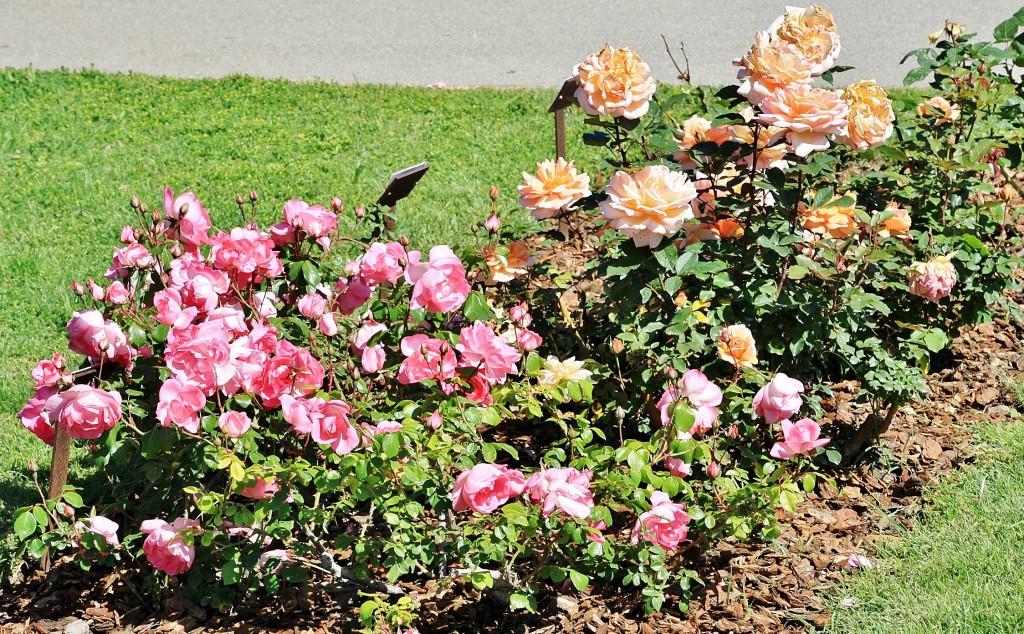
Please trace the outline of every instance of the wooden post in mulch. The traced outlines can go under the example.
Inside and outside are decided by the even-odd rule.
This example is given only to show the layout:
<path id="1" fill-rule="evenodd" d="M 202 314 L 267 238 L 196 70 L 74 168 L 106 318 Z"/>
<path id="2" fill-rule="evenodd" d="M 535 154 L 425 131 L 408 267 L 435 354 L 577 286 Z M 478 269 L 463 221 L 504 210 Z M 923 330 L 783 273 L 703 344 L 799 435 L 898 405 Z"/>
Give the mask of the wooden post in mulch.
<path id="1" fill-rule="evenodd" d="M 67 483 L 70 460 L 70 450 L 71 440 L 67 429 L 58 422 L 56 426 L 56 430 L 51 462 L 51 469 L 48 496 L 48 500 L 56 500 L 61 497 Z M 97 365 L 84 367 L 72 373 L 74 384 L 86 383 L 98 376 L 100 367 Z M 48 572 L 51 566 L 50 554 L 48 548 L 44 552 L 42 560 L 43 573 Z M 49 529 L 54 528 L 51 519 Z"/>
<path id="2" fill-rule="evenodd" d="M 565 158 L 566 152 L 565 127 L 565 117 L 564 110 L 568 107 L 576 104 L 575 93 L 577 86 L 574 78 L 569 78 L 562 85 L 548 109 L 548 113 L 553 113 L 554 117 L 556 158 Z"/>

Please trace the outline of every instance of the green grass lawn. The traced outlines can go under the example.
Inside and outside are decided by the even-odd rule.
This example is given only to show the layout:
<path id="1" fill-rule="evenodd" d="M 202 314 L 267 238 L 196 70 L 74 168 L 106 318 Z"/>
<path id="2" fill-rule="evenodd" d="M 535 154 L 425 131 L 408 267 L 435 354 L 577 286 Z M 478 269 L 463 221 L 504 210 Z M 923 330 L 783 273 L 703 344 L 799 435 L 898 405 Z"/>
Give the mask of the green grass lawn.
<path id="1" fill-rule="evenodd" d="M 942 484 L 933 493 L 934 508 L 899 544 L 879 554 L 874 570 L 853 575 L 847 587 L 833 596 L 833 622 L 829 631 L 844 634 L 987 634 L 1024 632 L 1024 421 L 998 429 L 988 428 L 981 431 L 982 456 L 978 466 L 968 470 L 959 480 Z M 839 604 L 844 600 L 858 607 L 843 610 Z"/>

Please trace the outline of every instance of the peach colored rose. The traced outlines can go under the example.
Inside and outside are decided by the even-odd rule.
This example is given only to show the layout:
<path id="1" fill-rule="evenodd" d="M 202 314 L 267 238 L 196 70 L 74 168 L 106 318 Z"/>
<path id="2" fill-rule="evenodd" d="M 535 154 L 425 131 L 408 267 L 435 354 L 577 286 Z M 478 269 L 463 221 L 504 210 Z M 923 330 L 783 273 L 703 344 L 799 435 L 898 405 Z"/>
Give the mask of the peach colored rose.
<path id="1" fill-rule="evenodd" d="M 743 325 L 732 325 L 722 330 L 719 336 L 718 350 L 720 358 L 738 367 L 752 367 L 758 362 L 754 340 L 750 329 Z"/>
<path id="2" fill-rule="evenodd" d="M 849 107 L 838 93 L 800 84 L 776 90 L 762 101 L 760 106 L 763 113 L 756 118 L 759 123 L 775 126 L 781 129 L 778 135 L 784 134 L 797 156 L 805 157 L 815 150 L 824 150 L 830 146 L 827 135 L 845 136 L 848 131 L 848 121 Z"/>
<path id="3" fill-rule="evenodd" d="M 675 134 L 677 148 L 672 158 L 679 163 L 682 169 L 691 170 L 696 168 L 697 164 L 690 153 L 691 148 L 699 143 L 706 142 L 713 142 L 720 145 L 728 140 L 736 140 L 732 127 L 727 125 L 723 125 L 712 127 L 710 121 L 698 115 L 694 115 L 684 122 L 682 126 Z"/>
<path id="4" fill-rule="evenodd" d="M 526 243 L 522 241 L 513 241 L 505 247 L 490 244 L 484 247 L 482 254 L 489 270 L 489 276 L 486 282 L 491 284 L 508 282 L 526 273 L 528 267 L 532 266 L 535 262 Z"/>
<path id="5" fill-rule="evenodd" d="M 574 68 L 574 75 L 577 85 L 576 98 L 586 114 L 637 119 L 648 111 L 649 101 L 657 88 L 649 66 L 643 62 L 638 54 L 627 47 L 613 49 L 607 45 L 597 53 L 590 56 Z"/>
<path id="6" fill-rule="evenodd" d="M 847 87 L 842 96 L 849 106 L 850 110 L 848 117 L 848 133 L 844 136 L 837 136 L 837 141 L 861 151 L 881 146 L 892 134 L 895 117 L 891 102 L 885 91 L 872 80 L 855 83 Z"/>
<path id="7" fill-rule="evenodd" d="M 562 157 L 554 161 L 549 160 L 537 164 L 537 172 L 535 176 L 523 171 L 524 183 L 518 187 L 520 198 L 520 205 L 529 210 L 536 219 L 541 220 L 555 216 L 558 212 L 571 206 L 591 194 L 589 189 L 590 179 L 586 173 L 580 174 L 572 162 L 567 162 Z"/>
<path id="8" fill-rule="evenodd" d="M 908 210 L 900 207 L 896 201 L 891 201 L 882 212 L 891 212 L 892 216 L 883 222 L 884 229 L 881 233 L 885 234 L 885 236 L 896 236 L 907 232 L 910 228 L 912 223 Z"/>
<path id="9" fill-rule="evenodd" d="M 957 273 L 951 259 L 955 256 L 955 252 L 947 255 L 937 256 L 926 262 L 916 262 L 911 266 L 912 270 L 909 276 L 909 290 L 911 294 L 936 302 L 950 293 L 957 280 Z"/>
<path id="10" fill-rule="evenodd" d="M 656 247 L 663 239 L 672 237 L 682 229 L 685 222 L 696 217 L 690 204 L 697 196 L 696 188 L 684 173 L 670 171 L 665 165 L 653 165 L 631 174 L 623 171 L 616 172 L 609 181 L 606 190 L 607 198 L 600 203 L 603 214 L 611 226 L 622 231 L 631 238 L 637 246 Z"/>
<path id="11" fill-rule="evenodd" d="M 831 68 L 834 64 L 841 50 L 840 39 L 832 15 L 817 4 L 807 8 L 787 7 L 786 13 L 775 21 L 768 29 L 773 39 L 785 42 L 795 47 L 803 58 L 811 64 L 811 75 L 817 77 Z"/>
<path id="12" fill-rule="evenodd" d="M 733 62 L 737 66 L 741 67 L 736 77 L 743 82 L 737 92 L 753 104 L 758 105 L 776 90 L 798 85 L 805 85 L 810 82 L 812 75 L 812 65 L 794 45 L 781 40 L 772 40 L 767 32 L 760 32 L 755 35 L 754 44 L 744 57 Z"/>
<path id="13" fill-rule="evenodd" d="M 756 152 L 756 170 L 763 170 L 775 167 L 785 169 L 790 166 L 790 162 L 786 160 L 786 156 L 793 149 L 786 143 L 781 141 L 784 134 L 781 129 L 773 126 L 766 126 L 758 128 L 758 134 L 755 148 L 740 150 L 740 157 L 737 161 L 737 167 L 748 167 Z M 748 145 L 754 145 L 754 136 L 752 127 L 748 125 L 736 125 L 732 127 L 735 140 L 739 141 Z M 752 107 L 747 106 L 740 113 L 748 123 L 753 122 L 755 115 Z"/>
<path id="14" fill-rule="evenodd" d="M 951 123 L 959 119 L 960 115 L 960 109 L 958 105 L 949 103 L 943 96 L 934 96 L 921 103 L 917 109 L 919 115 L 927 118 L 936 117 L 936 124 L 944 124 Z"/>
<path id="15" fill-rule="evenodd" d="M 818 236 L 836 239 L 844 239 L 859 231 L 859 225 L 855 215 L 856 211 L 854 194 L 847 194 L 842 197 L 836 196 L 827 202 L 819 206 L 809 206 L 802 202 L 798 206 L 802 227 Z M 841 198 L 850 198 L 854 201 L 849 204 L 840 204 Z"/>

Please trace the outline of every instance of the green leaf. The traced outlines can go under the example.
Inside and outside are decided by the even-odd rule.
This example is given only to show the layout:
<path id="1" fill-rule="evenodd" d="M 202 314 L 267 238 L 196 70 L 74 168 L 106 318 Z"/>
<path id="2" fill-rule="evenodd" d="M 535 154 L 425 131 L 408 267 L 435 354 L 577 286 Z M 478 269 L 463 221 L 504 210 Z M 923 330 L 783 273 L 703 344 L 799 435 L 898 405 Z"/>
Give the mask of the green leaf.
<path id="1" fill-rule="evenodd" d="M 222 568 L 221 572 L 222 576 L 222 580 L 225 585 L 233 585 L 238 583 L 241 579 L 241 572 L 242 570 L 239 551 L 235 550 L 231 555 Z"/>
<path id="2" fill-rule="evenodd" d="M 480 291 L 472 291 L 463 306 L 463 313 L 466 319 L 471 322 L 480 321 L 486 321 L 494 318 L 495 314 L 488 305 L 486 298 Z"/>
<path id="3" fill-rule="evenodd" d="M 828 449 L 825 453 L 827 460 L 834 465 L 838 465 L 842 460 L 842 455 L 839 451 L 832 449 Z"/>
<path id="4" fill-rule="evenodd" d="M 928 67 L 921 67 L 912 70 L 904 77 L 903 82 L 904 86 L 909 86 L 926 78 L 932 71 L 932 69 Z"/>
<path id="5" fill-rule="evenodd" d="M 169 451 L 175 446 L 177 439 L 177 433 L 170 427 L 156 427 L 144 435 L 141 442 L 141 453 L 143 458 L 152 459 L 161 454 Z"/>
<path id="6" fill-rule="evenodd" d="M 374 600 L 368 600 L 361 605 L 359 611 L 361 624 L 370 628 L 374 623 L 374 617 L 377 606 L 377 602 Z"/>
<path id="7" fill-rule="evenodd" d="M 790 279 L 797 280 L 801 279 L 807 275 L 810 271 L 805 267 L 800 265 L 796 265 L 789 268 L 787 272 L 787 277 Z"/>
<path id="8" fill-rule="evenodd" d="M 511 610 L 517 610 L 524 609 L 532 613 L 537 611 L 537 603 L 536 598 L 531 595 L 515 592 L 514 592 L 509 595 L 509 606 Z"/>
<path id="9" fill-rule="evenodd" d="M 381 443 L 382 449 L 387 457 L 391 458 L 395 458 L 398 454 L 401 448 L 401 441 L 398 433 L 389 433 L 384 435 L 383 439 Z"/>
<path id="10" fill-rule="evenodd" d="M 998 24 L 993 31 L 993 36 L 996 42 L 1006 42 L 1012 40 L 1016 35 L 1022 23 L 1024 23 L 1024 6 L 1010 18 Z"/>
<path id="11" fill-rule="evenodd" d="M 13 528 L 15 533 L 20 540 L 24 541 L 35 532 L 38 525 L 33 513 L 26 509 L 15 519 Z"/>
<path id="12" fill-rule="evenodd" d="M 933 353 L 937 353 L 946 348 L 950 341 L 947 335 L 941 330 L 937 328 L 933 328 L 924 335 L 924 343 L 928 350 Z"/>
<path id="13" fill-rule="evenodd" d="M 805 475 L 802 481 L 802 487 L 804 491 L 809 493 L 813 491 L 816 483 L 816 477 L 814 473 L 809 473 Z"/>
<path id="14" fill-rule="evenodd" d="M 48 526 L 49 522 L 49 518 L 47 515 L 45 510 L 40 506 L 36 506 L 32 508 L 32 513 L 35 518 L 38 525 L 41 526 Z"/>
<path id="15" fill-rule="evenodd" d="M 587 575 L 571 569 L 568 571 L 570 580 L 575 588 L 579 591 L 584 591 L 589 584 L 589 579 Z"/>
<path id="16" fill-rule="evenodd" d="M 74 508 L 80 508 L 85 504 L 80 494 L 76 491 L 72 490 L 64 491 L 63 498 L 65 502 Z"/>

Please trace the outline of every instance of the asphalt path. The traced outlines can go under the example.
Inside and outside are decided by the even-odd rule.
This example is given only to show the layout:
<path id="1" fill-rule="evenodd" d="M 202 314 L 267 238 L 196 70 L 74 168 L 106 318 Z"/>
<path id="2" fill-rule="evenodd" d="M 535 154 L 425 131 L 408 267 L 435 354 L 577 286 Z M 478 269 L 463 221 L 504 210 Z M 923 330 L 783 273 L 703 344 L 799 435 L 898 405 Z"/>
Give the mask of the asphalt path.
<path id="1" fill-rule="evenodd" d="M 392 1 L 308 0 L 301 2 L 226 0 L 216 1 L 0 0 L 0 67 L 85 68 L 196 78 L 242 74 L 302 81 L 419 85 L 443 82 L 449 86 L 557 86 L 569 74 L 574 65 L 606 43 L 638 49 L 660 81 L 675 82 L 676 72 L 660 36 L 665 36 L 680 64 L 685 64 L 678 43 L 684 42 L 694 83 L 727 84 L 736 76 L 730 61 L 746 52 L 755 31 L 766 28 L 783 10 L 783 2 L 686 0 L 558 2 L 551 0 L 504 2 L 481 0 Z M 840 64 L 857 67 L 841 77 L 843 82 L 872 78 L 887 86 L 900 85 L 908 67 L 898 65 L 905 52 L 928 45 L 927 34 L 939 30 L 948 17 L 989 39 L 994 25 L 1013 14 L 1022 0 L 984 0 L 969 2 L 950 0 L 824 0 L 823 5 L 834 14 L 842 38 Z"/>

